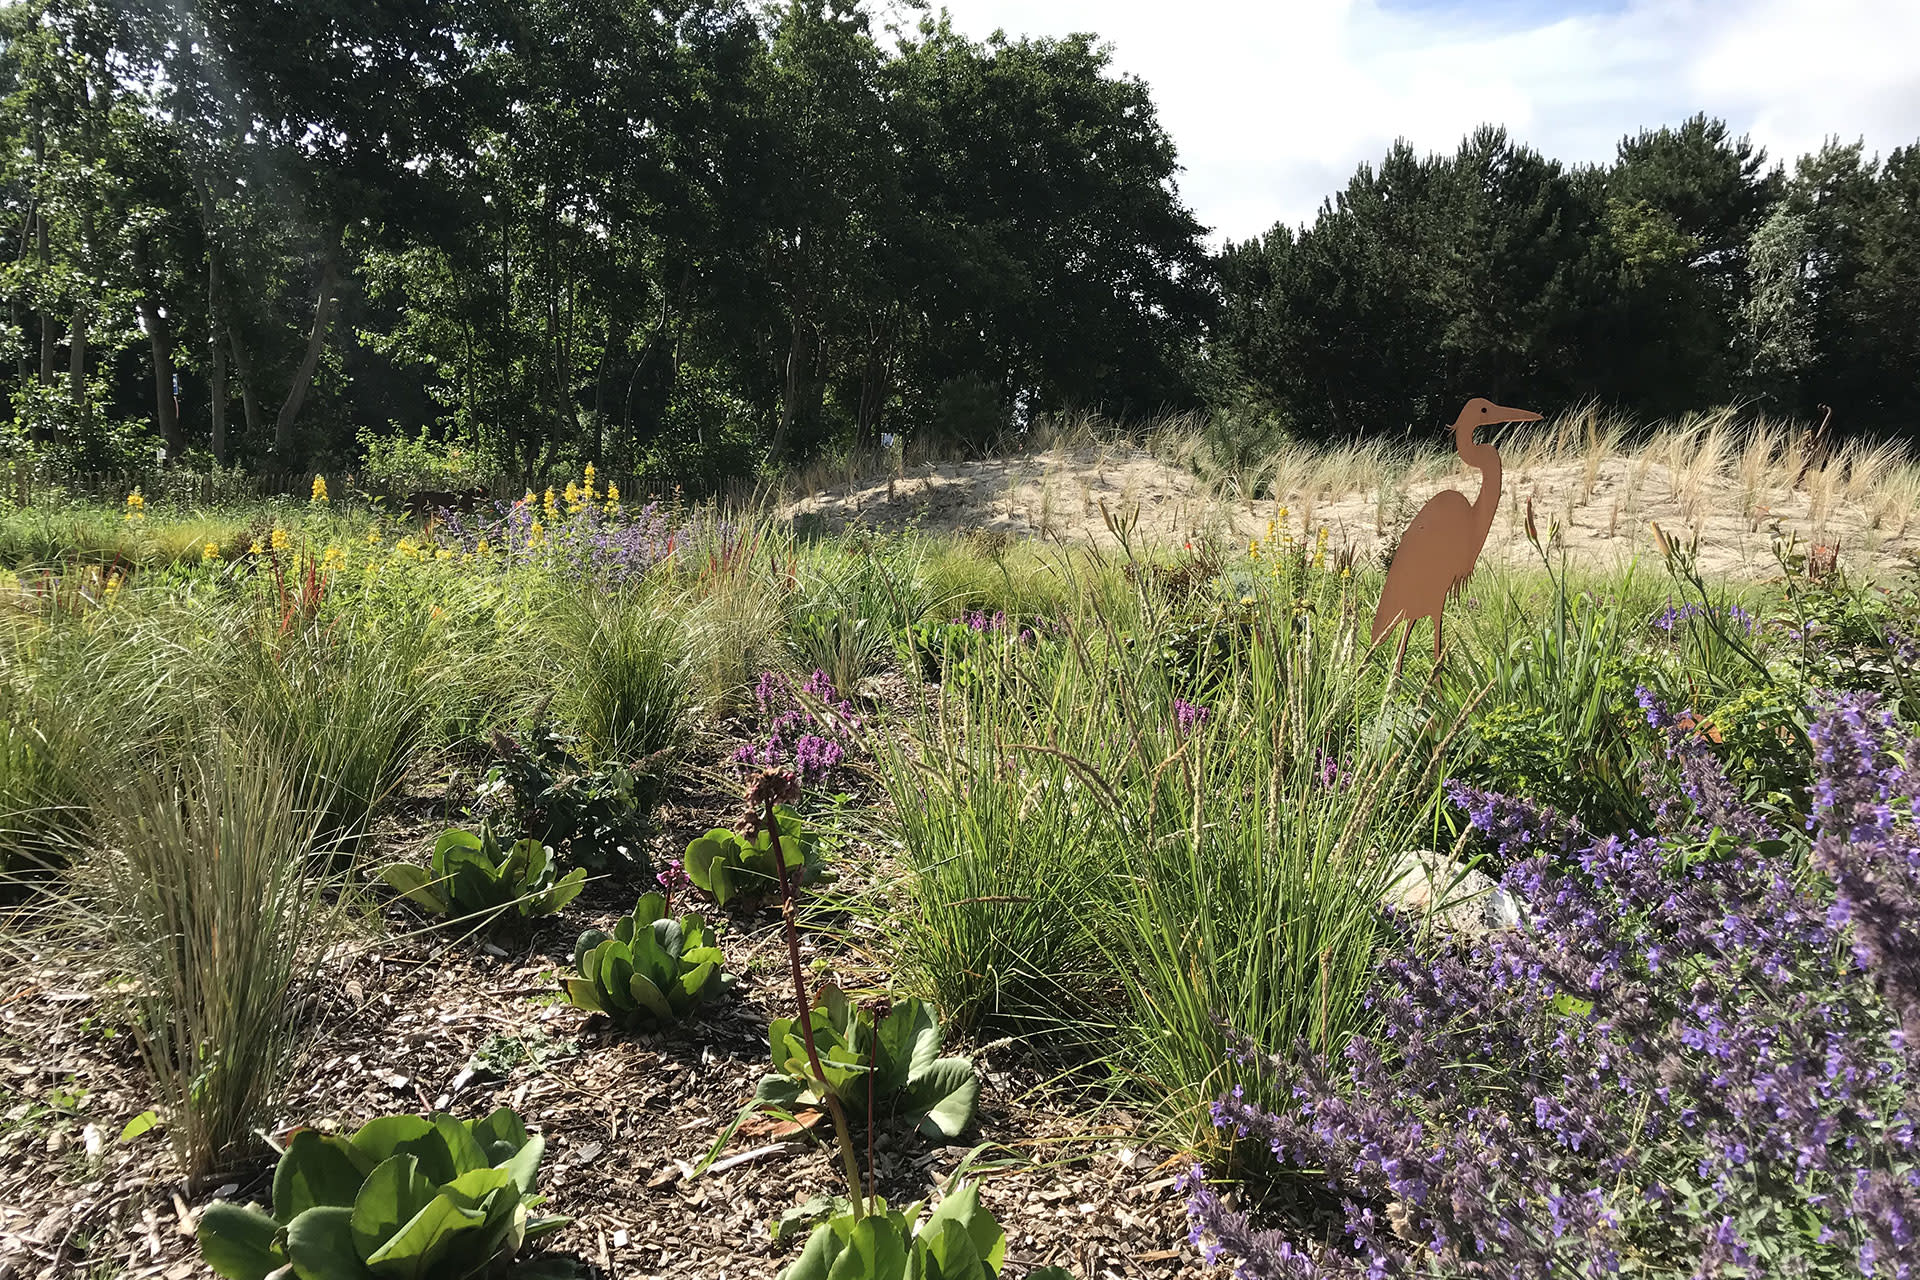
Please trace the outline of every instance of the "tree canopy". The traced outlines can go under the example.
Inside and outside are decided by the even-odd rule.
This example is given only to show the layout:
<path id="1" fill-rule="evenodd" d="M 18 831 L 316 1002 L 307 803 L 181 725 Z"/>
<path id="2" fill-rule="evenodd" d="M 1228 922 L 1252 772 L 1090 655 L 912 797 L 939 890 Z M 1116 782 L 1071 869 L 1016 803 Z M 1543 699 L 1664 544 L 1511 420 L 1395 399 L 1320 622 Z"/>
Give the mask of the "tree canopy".
<path id="1" fill-rule="evenodd" d="M 1569 168 L 1489 126 L 1438 157 L 1398 144 L 1328 200 L 1313 223 L 1212 250 L 1177 189 L 1178 158 L 1146 84 L 1115 71 L 1098 37 L 971 41 L 940 16 L 888 30 L 863 0 L 525 0 L 17 0 L 0 8 L 0 415 L 0 450 L 94 467 L 153 457 L 283 468 L 344 464 L 378 436 L 457 442 L 504 473 L 529 475 L 586 461 L 698 483 L 906 432 L 977 444 L 1049 410 L 1091 409 L 1121 420 L 1204 406 L 1254 412 L 1297 434 L 1389 432 L 1440 416 L 1468 389 L 1549 409 L 1592 397 L 1649 416 L 1740 398 L 1798 413 L 1832 402 L 1849 425 L 1908 429 L 1920 405 L 1920 144 L 1878 158 L 1836 142 L 1786 168 L 1706 116 L 1624 138 L 1610 165 Z"/>

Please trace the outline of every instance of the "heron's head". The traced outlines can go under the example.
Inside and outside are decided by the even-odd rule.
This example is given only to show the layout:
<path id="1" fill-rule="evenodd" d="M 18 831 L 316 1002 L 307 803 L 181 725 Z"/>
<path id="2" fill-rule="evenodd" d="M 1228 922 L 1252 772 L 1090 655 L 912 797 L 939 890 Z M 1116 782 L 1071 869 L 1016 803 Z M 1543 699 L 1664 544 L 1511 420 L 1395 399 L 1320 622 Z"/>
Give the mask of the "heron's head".
<path id="1" fill-rule="evenodd" d="M 1475 397 L 1466 403 L 1454 425 L 1455 433 L 1465 432 L 1470 435 L 1475 429 L 1504 423 L 1538 421 L 1542 415 L 1532 411 L 1501 406 L 1481 397 Z"/>

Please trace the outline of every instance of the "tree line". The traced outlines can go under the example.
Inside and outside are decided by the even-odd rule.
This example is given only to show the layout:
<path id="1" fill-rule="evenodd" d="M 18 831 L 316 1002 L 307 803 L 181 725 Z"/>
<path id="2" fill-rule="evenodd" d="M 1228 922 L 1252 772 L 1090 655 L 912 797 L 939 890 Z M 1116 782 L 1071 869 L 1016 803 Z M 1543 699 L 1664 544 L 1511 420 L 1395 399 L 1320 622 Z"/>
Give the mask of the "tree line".
<path id="1" fill-rule="evenodd" d="M 699 482 L 909 433 L 979 445 L 1052 410 L 1092 409 L 1122 422 L 1189 407 L 1299 435 L 1396 431 L 1441 415 L 1464 388 L 1545 408 L 1593 397 L 1648 416 L 1742 398 L 1796 412 L 1836 403 L 1847 425 L 1905 429 L 1920 401 L 1920 147 L 1877 159 L 1836 143 L 1786 169 L 1705 117 L 1624 139 L 1611 165 L 1566 167 L 1488 128 L 1445 157 L 1397 146 L 1326 203 L 1314 223 L 1213 250 L 1177 190 L 1178 160 L 1145 83 L 1115 73 L 1097 37 L 970 41 L 939 16 L 889 28 L 863 0 L 515 0 L 16 0 L 0 10 L 1 449 L 95 468 L 154 458 L 283 469 L 346 464 L 374 441 L 421 436 L 520 475 L 585 463 Z"/>

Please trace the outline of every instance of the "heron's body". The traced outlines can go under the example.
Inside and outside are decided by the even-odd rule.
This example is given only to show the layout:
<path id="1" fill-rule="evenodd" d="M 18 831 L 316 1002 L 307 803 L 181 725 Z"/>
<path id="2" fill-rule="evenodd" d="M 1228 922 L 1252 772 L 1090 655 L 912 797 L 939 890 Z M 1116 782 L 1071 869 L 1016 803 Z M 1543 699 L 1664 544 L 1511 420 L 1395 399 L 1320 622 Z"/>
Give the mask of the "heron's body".
<path id="1" fill-rule="evenodd" d="M 1405 622 L 1409 637 L 1414 623 L 1423 617 L 1432 621 L 1436 661 L 1442 649 L 1442 622 L 1446 601 L 1471 575 L 1498 511 L 1502 481 L 1501 461 L 1494 447 L 1472 441 L 1474 428 L 1501 422 L 1534 420 L 1539 416 L 1528 411 L 1503 409 L 1479 398 L 1467 403 L 1454 427 L 1457 451 L 1464 461 L 1482 472 L 1481 490 L 1471 503 L 1457 490 L 1445 490 L 1428 501 L 1405 530 L 1388 571 L 1372 628 L 1372 641 L 1377 644 L 1393 627 Z"/>

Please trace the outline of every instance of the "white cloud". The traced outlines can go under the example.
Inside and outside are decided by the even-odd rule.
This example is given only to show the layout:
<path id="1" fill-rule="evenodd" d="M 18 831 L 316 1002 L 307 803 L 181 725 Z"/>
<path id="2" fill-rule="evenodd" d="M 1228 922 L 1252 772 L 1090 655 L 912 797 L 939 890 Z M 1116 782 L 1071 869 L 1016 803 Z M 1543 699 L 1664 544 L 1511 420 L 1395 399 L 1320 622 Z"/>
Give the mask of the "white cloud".
<path id="1" fill-rule="evenodd" d="M 1495 6 L 1411 7 L 1370 0 L 964 0 L 947 0 L 957 28 L 978 39 L 1000 26 L 1015 36 L 1093 31 L 1114 46 L 1116 67 L 1147 80 L 1185 168 L 1180 188 L 1201 219 L 1223 237 L 1248 238 L 1278 221 L 1302 222 L 1365 161 L 1377 161 L 1397 136 L 1424 150 L 1449 151 L 1480 122 L 1504 124 L 1516 137 L 1565 162 L 1605 161 L 1621 136 L 1706 110 L 1788 161 L 1834 134 L 1882 153 L 1920 138 L 1920 3 L 1910 0 L 1520 0 Z"/>

